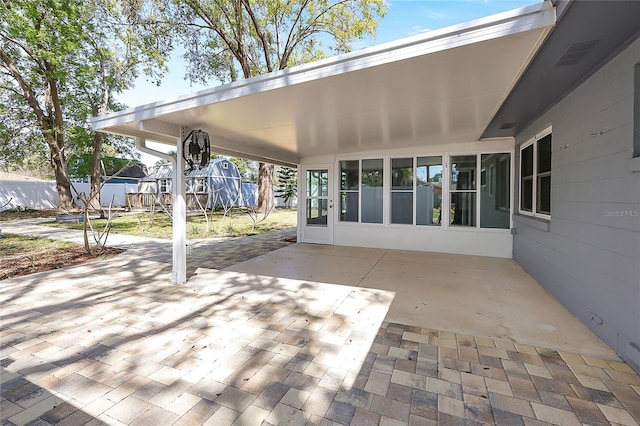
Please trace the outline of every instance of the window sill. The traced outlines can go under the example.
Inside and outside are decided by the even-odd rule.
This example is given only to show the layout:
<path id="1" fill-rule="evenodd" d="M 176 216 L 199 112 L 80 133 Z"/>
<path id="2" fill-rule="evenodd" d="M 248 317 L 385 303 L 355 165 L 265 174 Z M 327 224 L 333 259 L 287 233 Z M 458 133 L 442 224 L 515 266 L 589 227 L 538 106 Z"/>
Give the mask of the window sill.
<path id="1" fill-rule="evenodd" d="M 640 172 L 640 156 L 632 158 L 627 162 L 627 170 L 630 172 Z"/>
<path id="2" fill-rule="evenodd" d="M 528 216 L 519 214 L 514 214 L 513 216 L 514 228 L 517 228 L 517 225 L 523 225 L 531 227 L 545 232 L 549 232 L 549 221 L 542 219 Z"/>
<path id="3" fill-rule="evenodd" d="M 511 233 L 511 229 L 497 228 L 486 228 L 466 226 L 455 225 L 451 225 L 446 231 L 461 232 L 476 232 L 499 233 Z"/>

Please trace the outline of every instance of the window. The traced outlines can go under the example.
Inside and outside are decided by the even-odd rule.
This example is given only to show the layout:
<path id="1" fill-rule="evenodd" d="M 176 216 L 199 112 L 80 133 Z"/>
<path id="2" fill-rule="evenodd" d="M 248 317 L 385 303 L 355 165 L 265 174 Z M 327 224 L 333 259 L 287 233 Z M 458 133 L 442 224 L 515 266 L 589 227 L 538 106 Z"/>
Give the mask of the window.
<path id="1" fill-rule="evenodd" d="M 497 169 L 496 183 L 498 187 L 497 186 L 496 200 L 495 205 L 496 209 L 510 211 L 510 181 L 511 173 L 510 169 L 511 163 L 511 154 L 503 154 L 500 158 Z"/>
<path id="2" fill-rule="evenodd" d="M 488 187 L 489 195 L 490 197 L 494 197 L 496 178 L 495 172 L 495 168 L 493 164 L 492 163 L 489 167 L 488 171 L 489 179 L 489 189 Z M 484 159 L 485 155 L 483 155 Z"/>
<path id="3" fill-rule="evenodd" d="M 413 158 L 396 158 L 391 160 L 391 223 L 396 224 L 413 224 L 413 193 L 414 189 L 413 174 Z"/>
<path id="4" fill-rule="evenodd" d="M 160 193 L 167 193 L 172 191 L 171 182 L 171 180 L 167 179 L 160 179 L 159 182 L 159 187 Z"/>
<path id="5" fill-rule="evenodd" d="M 383 223 L 383 213 L 384 159 L 364 159 L 362 160 L 346 160 L 340 161 L 340 221 L 345 222 L 378 223 Z"/>
<path id="6" fill-rule="evenodd" d="M 510 205 L 511 153 L 491 153 L 491 154 L 481 154 L 481 168 L 487 170 L 487 181 L 486 185 L 481 187 L 480 194 L 480 228 L 486 228 L 509 229 L 510 225 Z"/>
<path id="7" fill-rule="evenodd" d="M 198 193 L 206 193 L 207 191 L 207 178 L 203 177 L 198 177 L 200 178 L 195 178 L 192 186 L 193 192 Z"/>
<path id="8" fill-rule="evenodd" d="M 366 223 L 383 223 L 383 185 L 384 181 L 383 166 L 383 159 L 366 159 L 362 161 L 361 186 L 361 222 Z"/>
<path id="9" fill-rule="evenodd" d="M 340 222 L 350 222 L 401 225 L 487 228 L 498 229 L 509 229 L 511 224 L 511 166 L 512 152 L 498 152 L 485 154 L 454 155 L 447 157 L 440 155 L 382 159 L 340 160 L 339 164 Z M 539 177 L 544 178 L 544 172 Z"/>
<path id="10" fill-rule="evenodd" d="M 431 156 L 429 157 L 418 157 L 416 168 L 416 225 L 423 225 L 432 226 L 441 224 L 442 183 L 442 156 Z"/>
<path id="11" fill-rule="evenodd" d="M 536 217 L 549 218 L 551 213 L 551 157 L 552 135 L 550 129 L 549 131 L 522 146 L 520 152 L 520 212 L 527 215 L 531 215 Z"/>
<path id="12" fill-rule="evenodd" d="M 348 160 L 346 161 L 340 161 L 340 221 L 347 222 L 358 222 L 359 218 L 359 160 Z"/>
<path id="13" fill-rule="evenodd" d="M 329 192 L 328 183 L 328 173 L 326 169 L 321 170 L 307 170 L 306 177 L 306 186 L 307 188 L 306 199 L 307 204 L 306 209 L 307 216 L 306 221 L 307 226 L 327 226 L 328 222 L 328 196 Z"/>
<path id="14" fill-rule="evenodd" d="M 456 226 L 476 226 L 476 220 L 477 188 L 476 184 L 477 166 L 477 155 L 465 155 L 463 156 L 451 156 L 451 168 L 450 195 L 451 205 L 450 224 Z"/>

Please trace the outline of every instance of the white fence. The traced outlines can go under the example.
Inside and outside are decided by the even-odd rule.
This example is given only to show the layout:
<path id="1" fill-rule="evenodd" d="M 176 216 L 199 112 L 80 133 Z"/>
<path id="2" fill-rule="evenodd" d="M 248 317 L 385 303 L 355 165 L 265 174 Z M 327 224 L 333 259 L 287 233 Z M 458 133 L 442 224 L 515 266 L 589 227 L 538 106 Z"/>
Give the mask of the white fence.
<path id="1" fill-rule="evenodd" d="M 55 181 L 24 182 L 20 181 L 4 181 L 0 183 L 0 211 L 5 210 L 21 208 L 38 209 L 58 208 L 58 196 Z M 126 193 L 137 192 L 137 184 L 115 183 L 104 185 L 101 191 L 101 204 L 104 206 L 109 206 L 113 200 L 113 207 L 122 207 L 126 206 Z M 78 192 L 82 193 L 89 194 L 90 190 L 90 183 L 74 183 L 73 185 Z M 76 193 L 72 188 L 72 192 L 76 205 L 82 205 Z"/>
<path id="2" fill-rule="evenodd" d="M 58 197 L 55 182 L 39 182 L 24 181 L 8 182 L 4 181 L 0 183 L 0 211 L 5 210 L 21 208 L 39 209 L 58 208 Z"/>
<path id="3" fill-rule="evenodd" d="M 31 209 L 49 209 L 58 207 L 58 196 L 55 181 L 1 181 L 0 186 L 0 211 L 20 208 Z M 110 183 L 103 186 L 101 193 L 101 206 L 109 206 L 113 200 L 113 207 L 126 207 L 126 193 L 138 193 L 138 184 Z M 257 185 L 253 184 L 249 185 L 245 188 L 243 183 L 243 192 L 245 197 L 252 197 L 253 205 L 257 199 Z M 74 183 L 75 190 L 88 195 L 90 191 L 90 183 Z M 285 207 L 284 199 L 276 197 L 276 207 Z M 72 189 L 75 204 L 79 206 L 83 204 L 78 199 L 76 192 Z M 290 203 L 291 207 L 296 207 L 298 201 L 294 198 Z"/>
<path id="4" fill-rule="evenodd" d="M 138 184 L 116 183 L 108 183 L 102 187 L 100 197 L 101 205 L 105 207 L 111 205 L 114 207 L 126 207 L 126 193 L 134 193 L 138 191 Z M 73 183 L 75 191 L 72 190 L 75 204 L 80 206 L 83 203 L 78 199 L 76 192 L 83 193 L 88 197 L 90 192 L 90 183 Z"/>

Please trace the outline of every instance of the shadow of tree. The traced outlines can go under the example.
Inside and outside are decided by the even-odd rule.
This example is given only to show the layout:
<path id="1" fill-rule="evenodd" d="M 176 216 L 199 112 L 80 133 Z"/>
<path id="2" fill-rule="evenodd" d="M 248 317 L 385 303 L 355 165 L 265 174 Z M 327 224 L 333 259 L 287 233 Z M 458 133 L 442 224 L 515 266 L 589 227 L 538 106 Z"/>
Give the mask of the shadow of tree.
<path id="1" fill-rule="evenodd" d="M 388 292 L 227 272 L 198 271 L 185 287 L 167 285 L 169 272 L 164 264 L 141 256 L 120 256 L 115 259 L 1 282 L 3 310 L 0 319 L 2 362 L 7 362 L 9 371 L 69 400 L 78 400 L 82 409 L 101 400 L 103 412 L 92 406 L 86 412 L 100 419 L 111 415 L 120 421 L 152 421 L 158 416 L 185 416 L 196 423 L 214 415 L 239 416 L 251 405 L 272 424 L 285 424 L 302 419 L 306 422 L 321 419 L 342 387 L 351 387 L 356 380 L 393 296 Z M 136 414 L 124 415 L 118 407 L 132 397 L 147 404 Z M 177 408 L 190 396 L 198 397 L 194 406 Z"/>
<path id="2" fill-rule="evenodd" d="M 31 422 L 35 419 L 39 419 L 50 424 L 56 424 L 65 419 L 70 424 L 86 424 L 95 418 L 72 403 L 67 402 L 43 387 L 38 385 L 27 379 L 22 375 L 8 371 L 4 367 L 9 367 L 14 360 L 10 356 L 2 359 L 2 382 L 0 386 L 0 393 L 4 399 L 0 419 L 5 424 L 26 424 Z"/>

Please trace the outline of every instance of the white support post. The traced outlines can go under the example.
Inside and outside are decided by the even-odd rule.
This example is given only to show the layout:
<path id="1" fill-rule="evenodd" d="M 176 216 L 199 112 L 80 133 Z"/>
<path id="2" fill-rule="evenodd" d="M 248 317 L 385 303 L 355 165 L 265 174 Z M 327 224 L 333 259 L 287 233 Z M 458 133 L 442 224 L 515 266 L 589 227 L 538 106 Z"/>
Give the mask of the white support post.
<path id="1" fill-rule="evenodd" d="M 183 157 L 183 146 L 182 142 L 185 135 L 185 128 L 181 128 L 182 136 L 178 138 L 177 143 L 176 163 L 173 172 L 173 189 L 172 187 L 173 201 L 173 265 L 171 279 L 171 284 L 182 285 L 186 284 L 186 254 L 187 250 L 186 225 L 186 201 L 185 178 L 184 173 L 185 167 Z"/>

